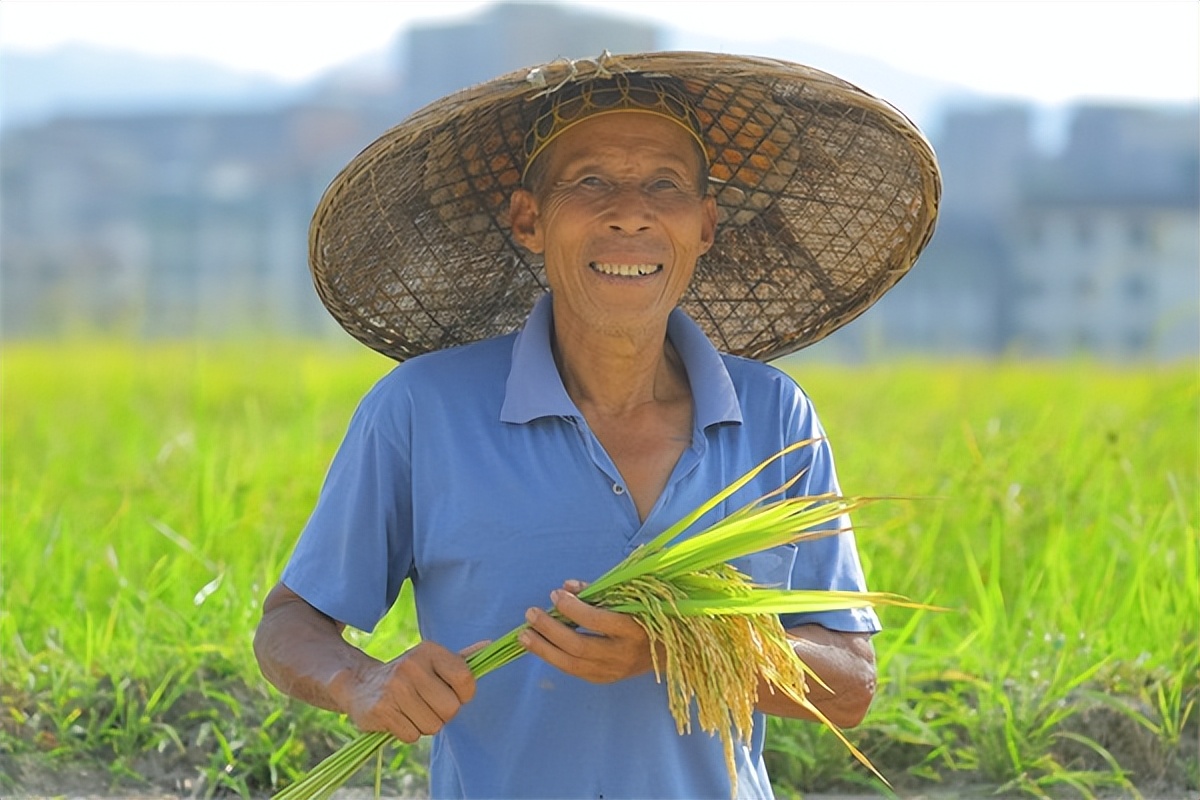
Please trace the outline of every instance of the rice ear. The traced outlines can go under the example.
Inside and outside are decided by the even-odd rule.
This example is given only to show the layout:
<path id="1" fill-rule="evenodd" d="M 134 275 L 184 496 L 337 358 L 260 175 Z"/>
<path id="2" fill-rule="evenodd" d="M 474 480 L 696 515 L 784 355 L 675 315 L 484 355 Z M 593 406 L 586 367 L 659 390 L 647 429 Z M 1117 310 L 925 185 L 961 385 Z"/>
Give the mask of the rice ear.
<path id="1" fill-rule="evenodd" d="M 808 681 L 829 688 L 796 653 L 777 615 L 883 605 L 931 608 L 888 593 L 778 590 L 756 586 L 727 561 L 782 544 L 841 533 L 841 529 L 812 530 L 866 504 L 870 499 L 826 496 L 793 498 L 782 497 L 792 482 L 749 504 L 695 535 L 671 544 L 694 523 L 742 487 L 775 460 L 816 440 L 806 440 L 789 446 L 754 468 L 586 587 L 578 597 L 594 605 L 632 615 L 647 633 L 655 676 L 666 683 L 668 707 L 681 734 L 691 731 L 693 709 L 700 728 L 721 738 L 732 791 L 736 796 L 737 778 L 734 758 L 736 741 L 747 742 L 751 736 L 760 676 L 830 729 L 865 767 L 891 787 L 874 766 L 808 698 Z M 354 739 L 316 767 L 305 778 L 276 795 L 274 800 L 297 800 L 328 797 L 391 738 L 388 734 L 366 733 Z M 472 673 L 478 678 L 524 655 L 516 637 L 528 626 L 523 624 L 466 658 Z"/>

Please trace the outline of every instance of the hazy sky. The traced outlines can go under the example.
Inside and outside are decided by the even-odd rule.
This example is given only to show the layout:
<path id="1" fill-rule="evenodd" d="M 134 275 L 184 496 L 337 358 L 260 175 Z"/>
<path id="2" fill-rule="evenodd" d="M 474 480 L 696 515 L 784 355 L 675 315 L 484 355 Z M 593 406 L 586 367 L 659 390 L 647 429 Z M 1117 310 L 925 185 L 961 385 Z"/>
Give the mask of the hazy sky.
<path id="1" fill-rule="evenodd" d="M 818 2 L 733 0 L 657 2 L 650 0 L 592 2 L 581 0 L 571 4 L 613 14 L 654 20 L 675 29 L 674 41 L 685 47 L 688 32 L 727 41 L 726 51 L 745 50 L 749 42 L 757 54 L 770 55 L 771 40 L 790 39 L 868 55 L 912 73 L 950 79 L 983 92 L 1022 96 L 1048 104 L 1083 98 L 1197 99 L 1200 95 L 1200 4 L 1194 0 L 1093 1 L 1079 0 L 926 0 L 843 0 Z M 290 80 L 302 80 L 337 64 L 389 46 L 406 23 L 465 17 L 490 3 L 443 0 L 433 2 L 242 0 L 143 0 L 139 2 L 40 0 L 4 0 L 0 5 L 0 51 L 43 49 L 72 40 L 159 54 L 190 55 Z"/>

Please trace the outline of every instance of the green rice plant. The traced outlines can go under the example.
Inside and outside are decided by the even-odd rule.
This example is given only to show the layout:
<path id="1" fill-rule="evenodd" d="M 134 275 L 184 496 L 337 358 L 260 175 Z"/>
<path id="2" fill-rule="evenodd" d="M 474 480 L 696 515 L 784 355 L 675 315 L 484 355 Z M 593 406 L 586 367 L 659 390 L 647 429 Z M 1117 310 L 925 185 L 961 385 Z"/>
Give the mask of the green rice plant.
<path id="1" fill-rule="evenodd" d="M 897 595 L 875 592 L 781 590 L 758 587 L 727 562 L 753 553 L 810 538 L 836 534 L 838 530 L 812 530 L 864 506 L 869 500 L 828 495 L 793 498 L 781 497 L 791 483 L 731 514 L 693 537 L 676 541 L 679 536 L 781 456 L 814 443 L 810 439 L 793 444 L 759 464 L 580 591 L 579 598 L 606 609 L 631 615 L 648 633 L 656 676 L 666 679 L 670 709 L 681 735 L 690 731 L 690 709 L 695 702 L 700 728 L 721 737 L 733 795 L 737 790 L 733 736 L 749 741 L 759 676 L 823 722 L 860 761 L 886 783 L 867 758 L 807 699 L 807 680 L 822 681 L 795 653 L 777 615 L 885 605 L 924 607 Z M 374 732 L 361 735 L 316 767 L 307 777 L 276 795 L 276 800 L 327 798 L 391 739 L 388 733 Z M 466 659 L 474 675 L 479 678 L 525 654 L 518 638 L 527 625 L 520 625 Z"/>
<path id="2" fill-rule="evenodd" d="M 878 701 L 855 738 L 876 745 L 869 729 L 907 708 L 906 730 L 927 726 L 905 762 L 873 746 L 872 759 L 925 781 L 968 781 L 1037 795 L 1065 775 L 1098 791 L 1132 782 L 1153 788 L 1162 758 L 1144 735 L 1123 743 L 1106 736 L 1111 718 L 1091 713 L 1086 687 L 1149 712 L 1159 671 L 1174 673 L 1184 695 L 1196 696 L 1200 682 L 1200 594 L 1194 590 L 1198 547 L 1200 377 L 1193 366 L 1136 369 L 1064 364 L 1015 364 L 930 371 L 932 401 L 909 404 L 892 397 L 905 411 L 905 435 L 896 448 L 873 444 L 888 438 L 887 419 L 853 404 L 861 395 L 840 395 L 824 416 L 831 430 L 856 426 L 851 439 L 837 441 L 843 486 L 852 487 L 867 477 L 878 487 L 880 475 L 929 500 L 911 504 L 912 520 L 893 520 L 862 549 L 866 574 L 897 592 L 921 598 L 936 584 L 938 603 L 961 611 L 924 617 L 903 641 L 904 661 L 914 664 L 903 681 L 890 681 L 899 665 L 881 663 Z M 1183 778 L 1195 761 L 1195 745 L 1162 738 L 1161 751 L 1176 755 L 1170 784 L 1195 788 Z M 1072 737 L 1078 734 L 1103 745 L 1119 769 L 1099 751 Z M 874 508 L 866 508 L 855 522 L 875 529 Z M 886 630 L 875 639 L 878 648 L 899 634 Z M 924 456 L 904 451 L 919 442 Z"/>
<path id="3" fill-rule="evenodd" d="M 949 613 L 914 613 L 875 636 L 879 687 L 867 719 L 848 734 L 904 796 L 938 793 L 984 796 L 1023 773 L 1033 782 L 1053 768 L 1095 772 L 1097 791 L 1122 774 L 1147 795 L 1193 796 L 1200 787 L 1197 735 L 1200 721 L 1200 457 L 1200 375 L 1192 358 L 1174 364 L 1004 361 L 829 364 L 811 356 L 783 365 L 807 389 L 834 439 L 841 485 L 847 493 L 911 494 L 927 500 L 870 504 L 854 514 L 864 569 L 872 585 L 955 610 Z M 0 371 L 0 792 L 52 796 L 88 793 L 108 780 L 115 739 L 102 740 L 103 725 L 173 726 L 188 752 L 146 729 L 144 741 L 157 743 L 124 765 L 143 774 L 136 791 L 172 792 L 185 776 L 209 786 L 243 779 L 255 797 L 277 790 L 358 734 L 346 719 L 280 697 L 265 686 L 248 646 L 263 596 L 276 579 L 302 526 L 357 400 L 392 364 L 352 342 L 254 339 L 243 342 L 4 342 Z M 871 779 L 821 726 L 770 718 L 769 764 L 776 795 L 848 789 Z M 1004 774 L 989 779 L 979 765 L 1003 765 L 1004 735 L 976 736 L 981 700 L 974 679 L 1011 692 L 1012 726 L 1054 758 L 1043 762 L 1032 747 Z M 350 638 L 384 661 L 418 641 L 408 586 L 372 635 L 354 631 Z M 180 700 L 109 720 L 114 686 L 129 677 L 126 697 L 151 698 L 164 677 L 176 669 L 189 690 Z M 426 743 L 391 749 L 398 766 L 392 791 L 421 791 Z M 1054 736 L 1031 736 L 1041 722 L 1029 702 L 1040 692 L 1080 711 L 1055 722 Z M 203 728 L 219 716 L 227 740 L 247 742 L 231 765 Z M 37 775 L 69 776 L 100 764 L 97 780 L 81 785 L 37 783 Z M 262 721 L 282 707 L 288 728 L 270 727 L 278 748 L 255 744 Z M 1083 745 L 1068 748 L 1072 731 L 1103 744 L 1121 769 Z M 201 696 L 211 688 L 239 697 L 239 714 Z M 1133 715 L 1099 704 L 1092 693 L 1115 699 Z M 821 759 L 814 769 L 799 763 L 812 746 Z M 1004 726 L 1004 714 L 988 714 L 988 726 Z M 1076 690 L 1066 690 L 1074 676 L 1091 675 Z"/>

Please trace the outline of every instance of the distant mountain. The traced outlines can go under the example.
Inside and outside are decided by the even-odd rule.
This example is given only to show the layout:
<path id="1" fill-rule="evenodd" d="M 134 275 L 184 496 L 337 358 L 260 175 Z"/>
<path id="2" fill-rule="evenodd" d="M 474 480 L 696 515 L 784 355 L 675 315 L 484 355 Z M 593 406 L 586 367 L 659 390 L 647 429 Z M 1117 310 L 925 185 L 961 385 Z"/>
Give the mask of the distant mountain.
<path id="1" fill-rule="evenodd" d="M 152 111 L 251 108 L 277 105 L 292 101 L 302 89 L 263 75 L 240 72 L 196 58 L 160 57 L 73 43 L 39 53 L 0 52 L 0 126 L 7 128 L 37 123 L 64 114 L 100 113 L 104 114 Z"/>
<path id="2" fill-rule="evenodd" d="M 881 60 L 840 51 L 817 44 L 791 39 L 782 39 L 765 42 L 745 42 L 682 31 L 667 32 L 665 45 L 668 49 L 719 52 L 774 58 L 803 64 L 831 73 L 888 102 L 902 111 L 929 135 L 949 105 L 974 103 L 982 99 L 996 100 L 966 86 L 950 80 L 905 72 Z"/>
<path id="3" fill-rule="evenodd" d="M 0 129 L 39 123 L 59 115 L 131 113 L 153 111 L 195 111 L 274 107 L 317 94 L 327 95 L 390 86 L 398 79 L 395 48 L 369 52 L 303 84 L 289 84 L 264 75 L 241 72 L 199 58 L 168 58 L 74 43 L 38 53 L 0 52 Z M 749 54 L 799 62 L 831 72 L 896 105 L 930 134 L 949 103 L 975 101 L 981 96 L 953 81 L 903 72 L 882 61 L 800 41 L 744 42 L 679 31 L 663 31 L 663 48 Z"/>

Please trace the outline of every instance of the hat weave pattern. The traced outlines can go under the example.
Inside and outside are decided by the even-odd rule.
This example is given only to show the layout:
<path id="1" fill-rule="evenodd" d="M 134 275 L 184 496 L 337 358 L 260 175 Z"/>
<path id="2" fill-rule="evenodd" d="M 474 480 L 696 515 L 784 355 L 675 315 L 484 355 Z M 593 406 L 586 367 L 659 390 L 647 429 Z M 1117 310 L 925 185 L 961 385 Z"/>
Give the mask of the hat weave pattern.
<path id="1" fill-rule="evenodd" d="M 677 124 L 698 143 L 706 169 L 709 163 L 709 153 L 700 133 L 700 123 L 694 110 L 678 89 L 665 81 L 646 78 L 639 73 L 619 73 L 610 80 L 582 81 L 575 85 L 576 91 L 570 92 L 557 91 L 546 101 L 525 138 L 525 154 L 522 176 L 524 184 L 534 161 L 556 138 L 579 122 L 606 113 L 635 111 L 653 113 Z"/>
<path id="2" fill-rule="evenodd" d="M 375 140 L 334 179 L 317 208 L 310 231 L 310 265 L 318 295 L 338 322 L 359 341 L 397 360 L 511 331 L 520 325 L 538 296 L 548 290 L 542 259 L 520 248 L 510 237 L 507 204 L 524 170 L 525 142 L 546 95 L 573 81 L 603 80 L 625 71 L 674 79 L 692 105 L 710 156 L 711 190 L 719 208 L 714 246 L 701 259 L 681 304 L 723 351 L 767 361 L 814 343 L 861 314 L 909 270 L 934 231 L 941 183 L 933 151 L 914 125 L 890 105 L 833 76 L 808 67 L 775 60 L 704 53 L 657 53 L 548 64 L 531 71 L 515 72 L 434 102 Z"/>

